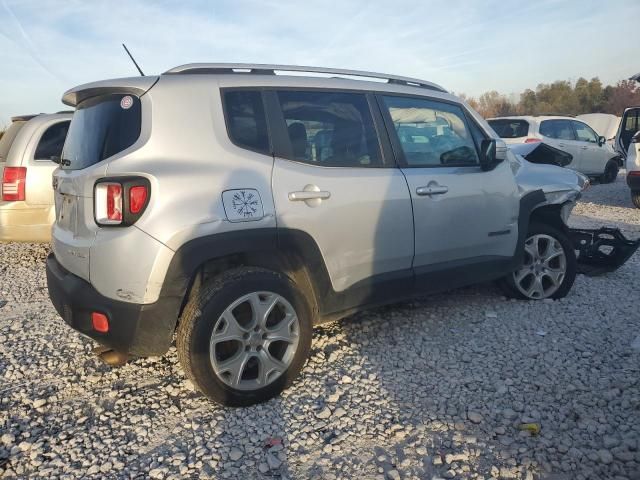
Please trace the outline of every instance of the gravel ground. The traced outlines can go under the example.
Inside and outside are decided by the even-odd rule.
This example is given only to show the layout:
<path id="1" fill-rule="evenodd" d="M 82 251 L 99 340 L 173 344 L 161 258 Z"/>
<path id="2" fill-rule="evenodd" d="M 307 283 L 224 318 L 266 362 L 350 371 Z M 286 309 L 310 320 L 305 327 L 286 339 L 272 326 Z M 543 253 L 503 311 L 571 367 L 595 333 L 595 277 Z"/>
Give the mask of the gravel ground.
<path id="1" fill-rule="evenodd" d="M 8 478 L 318 478 L 399 479 L 478 478 L 567 479 L 640 478 L 640 318 L 637 289 L 640 253 L 617 272 L 598 278 L 579 277 L 568 297 L 560 301 L 524 302 L 506 300 L 492 285 L 479 285 L 364 313 L 315 330 L 311 358 L 297 382 L 281 397 L 259 406 L 232 410 L 213 405 L 194 392 L 176 361 L 175 348 L 163 358 L 138 359 L 116 370 L 103 365 L 91 353 L 91 342 L 67 328 L 47 300 L 43 261 L 48 250 L 43 246 L 0 244 L 0 299 L 7 302 L 0 311 L 0 476 Z M 578 206 L 572 221 L 575 225 L 612 224 L 635 236 L 640 235 L 640 211 L 632 208 L 623 176 L 613 185 L 592 186 Z M 521 428 L 530 422 L 540 427 L 539 433 Z"/>

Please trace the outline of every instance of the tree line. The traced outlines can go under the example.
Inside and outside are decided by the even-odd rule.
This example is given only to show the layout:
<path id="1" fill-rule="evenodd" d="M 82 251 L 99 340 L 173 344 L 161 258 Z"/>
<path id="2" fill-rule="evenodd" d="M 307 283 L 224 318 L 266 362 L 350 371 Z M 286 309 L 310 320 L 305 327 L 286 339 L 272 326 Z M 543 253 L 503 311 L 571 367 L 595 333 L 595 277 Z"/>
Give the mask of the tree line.
<path id="1" fill-rule="evenodd" d="M 640 106 L 640 84 L 632 80 L 623 80 L 614 85 L 603 86 L 599 78 L 595 77 L 588 81 L 584 78 L 580 78 L 574 83 L 560 80 L 549 84 L 539 84 L 535 90 L 527 89 L 519 95 L 509 97 L 494 90 L 484 93 L 477 98 L 460 94 L 469 104 L 485 118 L 512 115 L 542 115 L 546 114 L 563 115 L 578 115 L 588 113 L 608 113 L 620 116 L 627 106 Z M 4 132 L 4 128 L 0 126 L 0 139 Z"/>
<path id="2" fill-rule="evenodd" d="M 575 83 L 560 80 L 549 84 L 539 84 L 535 90 L 527 89 L 519 95 L 506 96 L 494 90 L 484 93 L 477 98 L 460 95 L 477 111 L 485 118 L 512 115 L 578 115 L 588 113 L 607 113 L 620 116 L 627 106 L 640 106 L 640 88 L 638 83 L 632 80 L 623 80 L 614 85 L 604 86 L 598 77 L 589 80 L 580 77 Z"/>

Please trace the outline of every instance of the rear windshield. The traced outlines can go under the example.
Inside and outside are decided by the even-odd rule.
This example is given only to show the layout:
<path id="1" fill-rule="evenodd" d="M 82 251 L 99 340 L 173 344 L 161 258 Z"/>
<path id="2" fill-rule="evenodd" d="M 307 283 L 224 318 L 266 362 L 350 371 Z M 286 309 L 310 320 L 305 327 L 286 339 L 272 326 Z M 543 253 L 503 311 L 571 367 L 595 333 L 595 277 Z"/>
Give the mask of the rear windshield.
<path id="1" fill-rule="evenodd" d="M 17 121 L 12 123 L 4 133 L 0 139 L 0 163 L 5 162 L 7 158 L 9 151 L 14 140 L 20 130 L 26 122 L 24 121 Z"/>
<path id="2" fill-rule="evenodd" d="M 78 104 L 69 128 L 62 155 L 61 165 L 63 169 L 74 170 L 86 168 L 112 156 L 124 150 L 134 144 L 140 135 L 141 127 L 141 106 L 139 98 L 131 95 L 121 94 L 115 94 L 91 98 Z"/>
<path id="3" fill-rule="evenodd" d="M 500 119 L 498 120 L 488 120 L 488 123 L 501 138 L 518 138 L 528 136 L 529 126 L 528 122 L 524 120 L 506 119 Z"/>

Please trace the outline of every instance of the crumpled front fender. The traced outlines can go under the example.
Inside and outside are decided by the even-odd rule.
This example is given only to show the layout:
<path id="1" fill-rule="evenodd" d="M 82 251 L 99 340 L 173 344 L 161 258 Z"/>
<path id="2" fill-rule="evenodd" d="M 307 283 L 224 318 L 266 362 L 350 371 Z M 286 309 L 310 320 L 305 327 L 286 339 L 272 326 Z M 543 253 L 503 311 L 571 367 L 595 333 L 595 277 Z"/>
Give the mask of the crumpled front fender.
<path id="1" fill-rule="evenodd" d="M 618 228 L 602 227 L 598 229 L 585 229 L 569 228 L 569 233 L 575 248 L 579 253 L 577 258 L 578 272 L 590 276 L 594 276 L 615 271 L 627 261 L 636 251 L 640 246 L 640 239 L 634 240 L 627 239 Z"/>

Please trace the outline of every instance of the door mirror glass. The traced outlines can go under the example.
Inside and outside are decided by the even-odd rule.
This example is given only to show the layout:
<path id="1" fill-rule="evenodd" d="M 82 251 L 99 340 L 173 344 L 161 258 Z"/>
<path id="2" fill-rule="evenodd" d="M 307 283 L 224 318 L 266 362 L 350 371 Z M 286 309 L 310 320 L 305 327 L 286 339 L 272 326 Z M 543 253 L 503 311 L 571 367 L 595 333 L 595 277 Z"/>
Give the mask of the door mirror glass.
<path id="1" fill-rule="evenodd" d="M 606 140 L 607 139 L 603 136 L 599 136 L 598 138 L 598 142 L 599 146 L 603 146 L 605 144 Z"/>
<path id="2" fill-rule="evenodd" d="M 497 147 L 495 139 L 486 139 L 481 142 L 480 161 L 480 165 L 483 171 L 489 171 L 493 169 L 500 161 L 497 157 Z"/>

